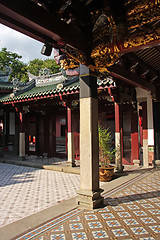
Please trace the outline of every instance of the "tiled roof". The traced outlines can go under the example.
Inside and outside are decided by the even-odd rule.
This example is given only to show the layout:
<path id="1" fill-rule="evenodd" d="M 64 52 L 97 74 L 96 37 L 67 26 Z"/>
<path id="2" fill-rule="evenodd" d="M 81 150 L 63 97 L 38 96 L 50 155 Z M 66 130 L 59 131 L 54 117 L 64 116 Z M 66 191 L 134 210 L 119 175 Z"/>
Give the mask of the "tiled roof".
<path id="1" fill-rule="evenodd" d="M 6 89 L 4 90 L 8 89 L 12 89 L 13 87 L 13 85 L 11 83 L 7 82 L 1 82 L 0 80 L 0 89 L 3 89 L 1 90 Z"/>
<path id="2" fill-rule="evenodd" d="M 60 86 L 60 88 L 58 88 L 58 85 L 60 84 L 54 84 L 41 87 L 34 87 L 30 90 L 23 93 L 19 95 L 15 96 L 12 94 L 10 94 L 0 99 L 0 102 L 5 102 L 18 101 L 23 99 L 30 100 L 32 98 L 48 96 L 54 95 L 60 93 L 65 93 L 77 90 L 79 90 L 79 85 L 77 81 L 75 82 L 71 81 L 74 83 L 69 84 L 65 83 Z M 61 87 L 62 85 L 62 89 Z"/>
<path id="3" fill-rule="evenodd" d="M 2 103 L 6 102 L 19 101 L 24 99 L 29 100 L 33 98 L 42 98 L 45 96 L 49 97 L 58 94 L 68 94 L 72 92 L 78 93 L 76 92 L 79 91 L 80 86 L 79 83 L 79 79 L 80 78 L 76 77 L 74 79 L 69 81 L 65 83 L 59 84 L 54 84 L 41 87 L 35 87 L 30 90 L 25 92 L 21 94 L 16 96 L 8 95 L 0 99 L 1 104 Z M 113 88 L 113 80 L 109 79 L 102 80 L 98 80 L 97 82 L 98 84 L 98 88 L 110 87 L 112 86 Z"/>

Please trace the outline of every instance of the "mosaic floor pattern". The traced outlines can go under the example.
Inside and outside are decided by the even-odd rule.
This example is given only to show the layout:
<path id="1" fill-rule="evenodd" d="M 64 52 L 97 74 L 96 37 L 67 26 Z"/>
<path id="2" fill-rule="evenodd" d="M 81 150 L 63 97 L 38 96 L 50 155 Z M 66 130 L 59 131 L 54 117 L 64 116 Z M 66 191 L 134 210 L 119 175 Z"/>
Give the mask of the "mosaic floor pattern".
<path id="1" fill-rule="evenodd" d="M 20 237 L 16 240 L 28 239 L 47 240 L 75 240 L 92 239 L 127 240 L 131 239 L 136 240 L 136 239 L 145 240 L 160 240 L 160 171 L 151 171 L 151 172 L 144 174 L 114 190 L 104 194 L 105 200 L 105 207 L 98 210 L 90 211 L 75 209 L 63 215 Z"/>
<path id="2" fill-rule="evenodd" d="M 19 166 L 10 164 L 0 163 L 0 227 L 4 226 L 11 223 L 50 207 L 54 205 L 63 200 L 69 199 L 77 195 L 77 191 L 79 188 L 79 175 L 53 171 L 35 168 L 31 167 Z"/>

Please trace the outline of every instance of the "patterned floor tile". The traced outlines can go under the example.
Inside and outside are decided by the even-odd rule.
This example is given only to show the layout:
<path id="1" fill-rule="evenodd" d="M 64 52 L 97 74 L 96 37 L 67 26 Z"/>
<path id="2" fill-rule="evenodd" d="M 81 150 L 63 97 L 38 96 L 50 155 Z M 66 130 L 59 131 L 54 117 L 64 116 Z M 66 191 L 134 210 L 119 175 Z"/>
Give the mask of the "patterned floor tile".
<path id="1" fill-rule="evenodd" d="M 130 235 L 126 232 L 126 230 L 122 228 L 120 229 L 112 229 L 113 234 L 117 237 L 126 236 Z"/>
<path id="2" fill-rule="evenodd" d="M 156 215 L 160 215 L 160 210 L 156 209 L 152 209 L 154 210 L 148 210 L 151 214 Z"/>
<path id="3" fill-rule="evenodd" d="M 101 223 L 97 221 L 98 222 L 88 222 L 89 228 L 93 229 L 94 228 L 103 228 L 102 224 Z"/>
<path id="4" fill-rule="evenodd" d="M 121 206 L 117 206 L 112 208 L 116 211 L 124 211 L 125 209 Z"/>
<path id="5" fill-rule="evenodd" d="M 63 231 L 64 230 L 63 225 L 56 227 L 51 231 L 54 232 L 59 231 Z"/>
<path id="6" fill-rule="evenodd" d="M 130 209 L 138 209 L 140 208 L 136 205 L 128 205 L 126 206 Z"/>
<path id="7" fill-rule="evenodd" d="M 123 203 L 125 203 L 125 205 L 128 205 L 126 206 L 131 205 L 135 204 L 135 202 L 133 202 L 130 200 L 127 201 L 129 202 L 126 202 L 122 200 Z"/>
<path id="8" fill-rule="evenodd" d="M 125 225 L 138 225 L 139 223 L 134 219 L 126 219 L 122 220 L 127 224 Z"/>
<path id="9" fill-rule="evenodd" d="M 160 225 L 156 225 L 158 226 L 148 226 L 156 233 L 160 233 Z"/>
<path id="10" fill-rule="evenodd" d="M 80 221 L 80 218 L 78 216 L 74 218 L 70 220 L 68 221 L 70 222 L 75 222 Z"/>
<path id="11" fill-rule="evenodd" d="M 160 203 L 155 203 L 155 205 L 158 205 L 156 206 L 160 207 Z"/>
<path id="12" fill-rule="evenodd" d="M 121 224 L 116 220 L 112 220 L 110 221 L 106 221 L 106 223 L 107 223 L 109 227 L 114 227 L 121 226 Z"/>
<path id="13" fill-rule="evenodd" d="M 47 208 L 52 206 L 59 202 L 76 196 L 76 192 L 79 188 L 80 184 L 80 176 L 75 174 L 70 174 L 62 172 L 51 171 L 37 168 L 20 166 L 11 164 L 0 163 L 0 184 L 1 188 L 0 195 L 0 204 L 1 208 L 0 212 L 2 213 L 2 208 L 6 214 L 7 218 L 1 214 L 1 216 L 0 227 L 16 221 Z M 12 209 L 10 207 L 12 203 Z"/>
<path id="14" fill-rule="evenodd" d="M 72 239 L 75 240 L 84 240 L 88 239 L 85 232 L 80 232 L 78 233 L 72 233 Z"/>
<path id="15" fill-rule="evenodd" d="M 85 219 L 88 220 L 94 220 L 98 219 L 96 215 L 95 214 L 91 214 L 89 215 L 85 215 Z"/>
<path id="16" fill-rule="evenodd" d="M 94 215 L 94 211 L 92 210 L 87 210 L 86 209 L 85 214 L 89 214 L 93 213 Z"/>
<path id="17" fill-rule="evenodd" d="M 108 236 L 106 232 L 104 231 L 92 231 L 92 234 L 95 239 L 107 238 Z"/>
<path id="18" fill-rule="evenodd" d="M 100 215 L 105 219 L 112 219 L 116 217 L 111 213 L 105 213 Z"/>
<path id="19" fill-rule="evenodd" d="M 105 240 L 109 239 L 122 240 L 133 240 L 137 239 L 144 240 L 155 240 L 160 240 L 160 225 L 156 223 L 160 222 L 159 198 L 158 195 L 154 195 L 155 191 L 155 187 L 152 191 L 147 190 L 150 188 L 144 186 L 155 177 L 156 172 L 146 173 L 144 178 L 142 175 L 139 181 L 138 179 L 138 184 L 134 182 L 127 187 L 127 191 L 123 188 L 119 188 L 118 192 L 114 192 L 111 194 L 107 195 L 107 206 L 101 209 L 94 211 L 90 211 L 82 210 L 79 212 L 75 211 L 73 215 L 71 210 L 71 212 L 58 218 L 54 219 L 53 223 L 49 225 L 46 224 L 44 228 L 43 227 L 36 229 L 39 230 L 39 234 L 35 232 L 31 232 L 30 239 L 39 239 L 43 234 L 41 233 L 45 232 L 45 228 L 48 235 L 47 237 L 45 236 L 43 240 L 62 239 L 70 240 L 97 239 L 101 239 Z M 136 186 L 139 187 L 138 191 L 142 193 L 138 194 L 136 190 Z M 160 173 L 156 177 L 160 177 Z M 133 187 L 135 192 L 133 195 Z M 26 234 L 25 237 L 30 236 Z M 20 237 L 19 240 L 23 240 Z M 149 185 L 152 187 L 152 184 Z M 35 238 L 35 234 L 37 234 Z"/>
<path id="20" fill-rule="evenodd" d="M 143 234 L 148 234 L 148 232 L 142 227 L 135 227 L 130 229 L 132 230 L 134 234 L 138 235 Z"/>
<path id="21" fill-rule="evenodd" d="M 149 198 L 148 200 L 152 202 L 160 202 L 160 199 L 158 198 Z"/>
<path id="22" fill-rule="evenodd" d="M 136 201 L 136 202 L 141 204 L 142 203 L 146 203 L 147 201 L 143 199 L 139 200 Z"/>
<path id="23" fill-rule="evenodd" d="M 140 238 L 140 240 L 155 240 L 155 238 L 151 237 L 146 237 L 144 238 Z"/>
<path id="24" fill-rule="evenodd" d="M 145 208 L 154 208 L 154 206 L 150 204 L 142 204 L 141 206 Z"/>
<path id="25" fill-rule="evenodd" d="M 106 208 L 101 208 L 103 209 L 99 210 L 100 213 L 105 212 L 109 212 L 110 211 L 108 207 L 104 207 Z"/>
<path id="26" fill-rule="evenodd" d="M 65 234 L 53 234 L 55 235 L 51 235 L 51 240 L 65 240 L 66 238 L 65 239 Z"/>
<path id="27" fill-rule="evenodd" d="M 156 222 L 153 218 L 149 217 L 145 217 L 147 218 L 141 218 L 141 219 L 145 224 L 156 223 Z"/>
<path id="28" fill-rule="evenodd" d="M 127 212 L 119 212 L 121 213 L 117 213 L 120 217 L 124 218 L 127 217 L 131 217 L 131 215 Z"/>
<path id="29" fill-rule="evenodd" d="M 74 224 L 69 224 L 70 228 L 70 230 L 78 230 L 83 229 L 83 227 L 82 223 L 72 223 Z"/>
<path id="30" fill-rule="evenodd" d="M 143 216 L 147 215 L 146 212 L 142 211 L 133 211 L 133 213 L 137 216 Z"/>

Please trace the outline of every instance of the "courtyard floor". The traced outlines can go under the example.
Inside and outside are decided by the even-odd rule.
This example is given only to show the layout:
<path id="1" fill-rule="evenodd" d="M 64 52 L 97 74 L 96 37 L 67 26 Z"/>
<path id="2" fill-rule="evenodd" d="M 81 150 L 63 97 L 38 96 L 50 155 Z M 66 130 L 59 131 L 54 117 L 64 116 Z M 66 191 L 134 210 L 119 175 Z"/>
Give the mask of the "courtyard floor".
<path id="1" fill-rule="evenodd" d="M 72 239 L 76 240 L 85 239 L 101 239 L 120 240 L 125 239 L 156 240 L 160 239 L 160 171 L 154 171 L 140 176 L 111 192 L 104 194 L 105 200 L 105 207 L 101 209 L 90 211 L 75 209 L 51 221 L 18 238 L 18 240 L 27 239 L 51 240 L 56 239 L 65 239 L 69 240 Z"/>
<path id="2" fill-rule="evenodd" d="M 105 206 L 100 209 L 92 211 L 77 209 L 75 200 L 76 192 L 79 188 L 79 180 L 80 176 L 76 174 L 45 170 L 31 167 L 19 166 L 11 164 L 0 163 L 0 240 L 23 239 L 55 240 L 64 239 L 70 240 L 73 239 L 102 239 L 119 240 L 123 239 L 160 240 L 160 171 L 152 169 L 146 171 L 140 170 L 134 172 L 130 169 L 125 175 L 102 185 L 104 192 Z"/>
<path id="3" fill-rule="evenodd" d="M 11 164 L 0 163 L 0 227 L 16 221 L 20 219 L 33 214 L 42 210 L 50 207 L 63 200 L 66 200 L 76 196 L 76 192 L 79 188 L 79 175 L 66 173 L 62 172 L 45 170 L 31 167 L 19 166 Z"/>

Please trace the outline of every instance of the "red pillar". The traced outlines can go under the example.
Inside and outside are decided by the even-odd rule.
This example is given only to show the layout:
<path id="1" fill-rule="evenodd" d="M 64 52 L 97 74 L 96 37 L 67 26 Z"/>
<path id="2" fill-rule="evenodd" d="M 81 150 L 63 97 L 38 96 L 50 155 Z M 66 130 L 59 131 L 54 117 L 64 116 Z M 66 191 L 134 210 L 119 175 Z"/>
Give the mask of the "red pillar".
<path id="1" fill-rule="evenodd" d="M 68 107 L 67 106 L 67 111 L 68 125 L 68 132 L 72 132 L 72 110 Z"/>
<path id="2" fill-rule="evenodd" d="M 147 120 L 147 102 L 143 102 L 142 105 L 142 117 L 143 121 L 142 119 L 143 123 L 142 121 L 143 133 L 143 139 L 148 139 L 148 135 Z"/>
<path id="3" fill-rule="evenodd" d="M 20 132 L 23 133 L 25 132 L 25 114 L 21 112 L 19 113 L 20 125 Z"/>
<path id="4" fill-rule="evenodd" d="M 138 118 L 137 111 L 132 111 L 131 114 L 131 164 L 133 164 L 133 160 L 139 160 L 139 151 L 138 136 Z"/>
<path id="5" fill-rule="evenodd" d="M 147 102 L 143 102 L 142 105 L 142 119 L 143 135 L 143 165 L 144 167 L 148 167 L 149 166 L 148 151 L 148 134 L 147 119 Z"/>
<path id="6" fill-rule="evenodd" d="M 120 115 L 119 106 L 115 101 L 115 133 L 120 133 Z"/>

